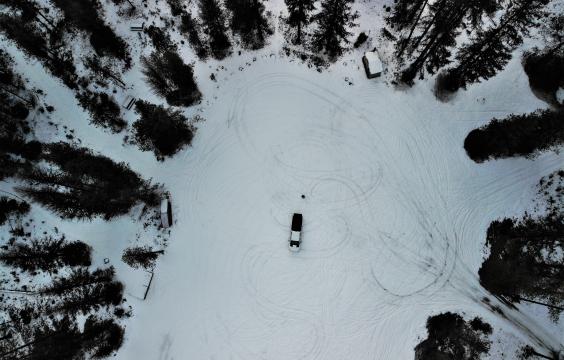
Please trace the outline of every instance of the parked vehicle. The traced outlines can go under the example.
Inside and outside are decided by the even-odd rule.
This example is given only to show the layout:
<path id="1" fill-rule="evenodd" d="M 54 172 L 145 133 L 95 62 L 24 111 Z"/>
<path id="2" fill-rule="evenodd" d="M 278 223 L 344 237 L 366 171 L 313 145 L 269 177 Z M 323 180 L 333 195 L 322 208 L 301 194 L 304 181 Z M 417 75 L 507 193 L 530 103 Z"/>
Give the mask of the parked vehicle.
<path id="1" fill-rule="evenodd" d="M 291 232 L 289 242 L 289 250 L 295 252 L 300 250 L 301 241 L 302 219 L 303 219 L 302 214 L 294 213 L 292 219 L 291 228 Z"/>

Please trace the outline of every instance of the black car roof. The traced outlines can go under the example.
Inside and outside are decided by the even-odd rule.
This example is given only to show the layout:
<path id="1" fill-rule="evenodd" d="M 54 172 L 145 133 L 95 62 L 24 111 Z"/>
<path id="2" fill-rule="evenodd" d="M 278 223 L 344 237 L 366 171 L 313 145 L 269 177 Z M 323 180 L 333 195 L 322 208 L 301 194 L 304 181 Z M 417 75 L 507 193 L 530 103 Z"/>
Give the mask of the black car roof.
<path id="1" fill-rule="evenodd" d="M 301 231 L 302 225 L 302 214 L 296 213 L 294 213 L 292 219 L 291 231 Z"/>

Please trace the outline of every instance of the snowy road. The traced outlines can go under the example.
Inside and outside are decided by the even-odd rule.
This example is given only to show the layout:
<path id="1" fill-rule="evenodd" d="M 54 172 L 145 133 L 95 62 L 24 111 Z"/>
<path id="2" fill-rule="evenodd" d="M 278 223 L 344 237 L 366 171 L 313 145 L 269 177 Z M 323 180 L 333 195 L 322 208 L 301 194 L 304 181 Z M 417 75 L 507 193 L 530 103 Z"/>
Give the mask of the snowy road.
<path id="1" fill-rule="evenodd" d="M 411 359 L 429 315 L 446 310 L 464 311 L 515 331 L 516 336 L 533 336 L 514 324 L 525 323 L 529 331 L 552 345 L 556 340 L 533 321 L 509 311 L 505 320 L 480 301 L 486 294 L 475 275 L 481 262 L 485 229 L 493 218 L 519 213 L 531 201 L 537 180 L 562 165 L 564 156 L 547 153 L 534 161 L 522 159 L 475 164 L 466 157 L 462 145 L 466 132 L 490 118 L 523 107 L 524 79 L 516 80 L 513 89 L 500 96 L 494 80 L 483 86 L 480 92 L 505 107 L 497 110 L 477 102 L 470 90 L 448 105 L 437 102 L 427 88 L 419 86 L 408 92 L 398 92 L 378 81 L 365 81 L 359 69 L 354 86 L 348 86 L 336 73 L 320 73 L 281 60 L 259 60 L 251 70 L 233 74 L 216 92 L 217 100 L 205 109 L 206 122 L 200 126 L 193 148 L 167 162 L 158 179 L 170 189 L 178 215 L 168 251 L 159 264 L 148 300 L 135 305 L 135 315 L 128 327 L 126 343 L 118 355 L 119 359 Z M 304 213 L 303 250 L 295 255 L 286 249 L 292 212 Z M 532 95 L 526 95 L 529 107 L 539 105 Z"/>

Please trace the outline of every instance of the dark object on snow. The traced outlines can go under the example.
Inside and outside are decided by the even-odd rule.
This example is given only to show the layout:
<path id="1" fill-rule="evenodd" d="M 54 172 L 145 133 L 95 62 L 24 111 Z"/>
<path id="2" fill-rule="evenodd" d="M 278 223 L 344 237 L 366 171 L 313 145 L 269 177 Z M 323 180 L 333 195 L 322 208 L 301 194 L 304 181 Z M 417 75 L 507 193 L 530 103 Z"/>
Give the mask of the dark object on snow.
<path id="1" fill-rule="evenodd" d="M 164 228 L 168 228 L 168 227 L 172 226 L 172 214 L 171 203 L 169 198 L 168 196 L 162 200 L 161 205 L 161 223 Z"/>
<path id="2" fill-rule="evenodd" d="M 368 36 L 363 32 L 361 32 L 357 38 L 353 45 L 355 47 L 353 48 L 358 48 L 362 45 L 368 40 Z"/>
<path id="3" fill-rule="evenodd" d="M 296 213 L 294 213 L 292 219 L 291 231 L 301 231 L 302 225 L 302 221 L 303 219 L 302 214 Z"/>
<path id="4" fill-rule="evenodd" d="M 305 195 L 302 194 L 301 197 L 303 199 L 307 198 L 305 196 Z"/>

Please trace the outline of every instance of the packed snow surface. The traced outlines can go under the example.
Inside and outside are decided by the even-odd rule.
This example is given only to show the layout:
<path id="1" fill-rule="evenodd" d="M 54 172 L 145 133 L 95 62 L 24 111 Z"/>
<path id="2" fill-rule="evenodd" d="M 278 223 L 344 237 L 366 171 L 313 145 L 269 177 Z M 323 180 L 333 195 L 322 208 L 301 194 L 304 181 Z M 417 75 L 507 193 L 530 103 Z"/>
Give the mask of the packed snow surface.
<path id="1" fill-rule="evenodd" d="M 425 335 L 425 321 L 430 315 L 449 310 L 480 317 L 530 343 L 557 345 L 556 335 L 540 323 L 499 303 L 478 284 L 477 271 L 482 261 L 485 231 L 492 219 L 520 214 L 531 204 L 539 178 L 561 167 L 564 156 L 549 152 L 534 159 L 512 159 L 475 164 L 466 155 L 462 146 L 467 132 L 493 118 L 546 106 L 531 94 L 517 59 L 497 78 L 463 92 L 448 104 L 437 102 L 425 81 L 406 91 L 395 90 L 381 80 L 366 80 L 358 53 L 356 58 L 322 73 L 277 56 L 262 56 L 246 70 L 220 74 L 219 82 L 202 89 L 209 101 L 201 107 L 205 122 L 200 124 L 193 146 L 152 170 L 147 160 L 144 172 L 165 183 L 171 194 L 175 220 L 167 253 L 160 258 L 147 301 L 132 300 L 135 313 L 127 328 L 127 341 L 118 354 L 118 359 L 358 359 L 413 359 L 413 348 Z M 304 214 L 301 252 L 287 251 L 292 213 Z M 486 297 L 505 312 L 505 319 L 481 301 Z M 236 57 L 225 65 L 232 69 L 243 59 Z M 201 79 L 210 73 L 198 68 Z"/>

